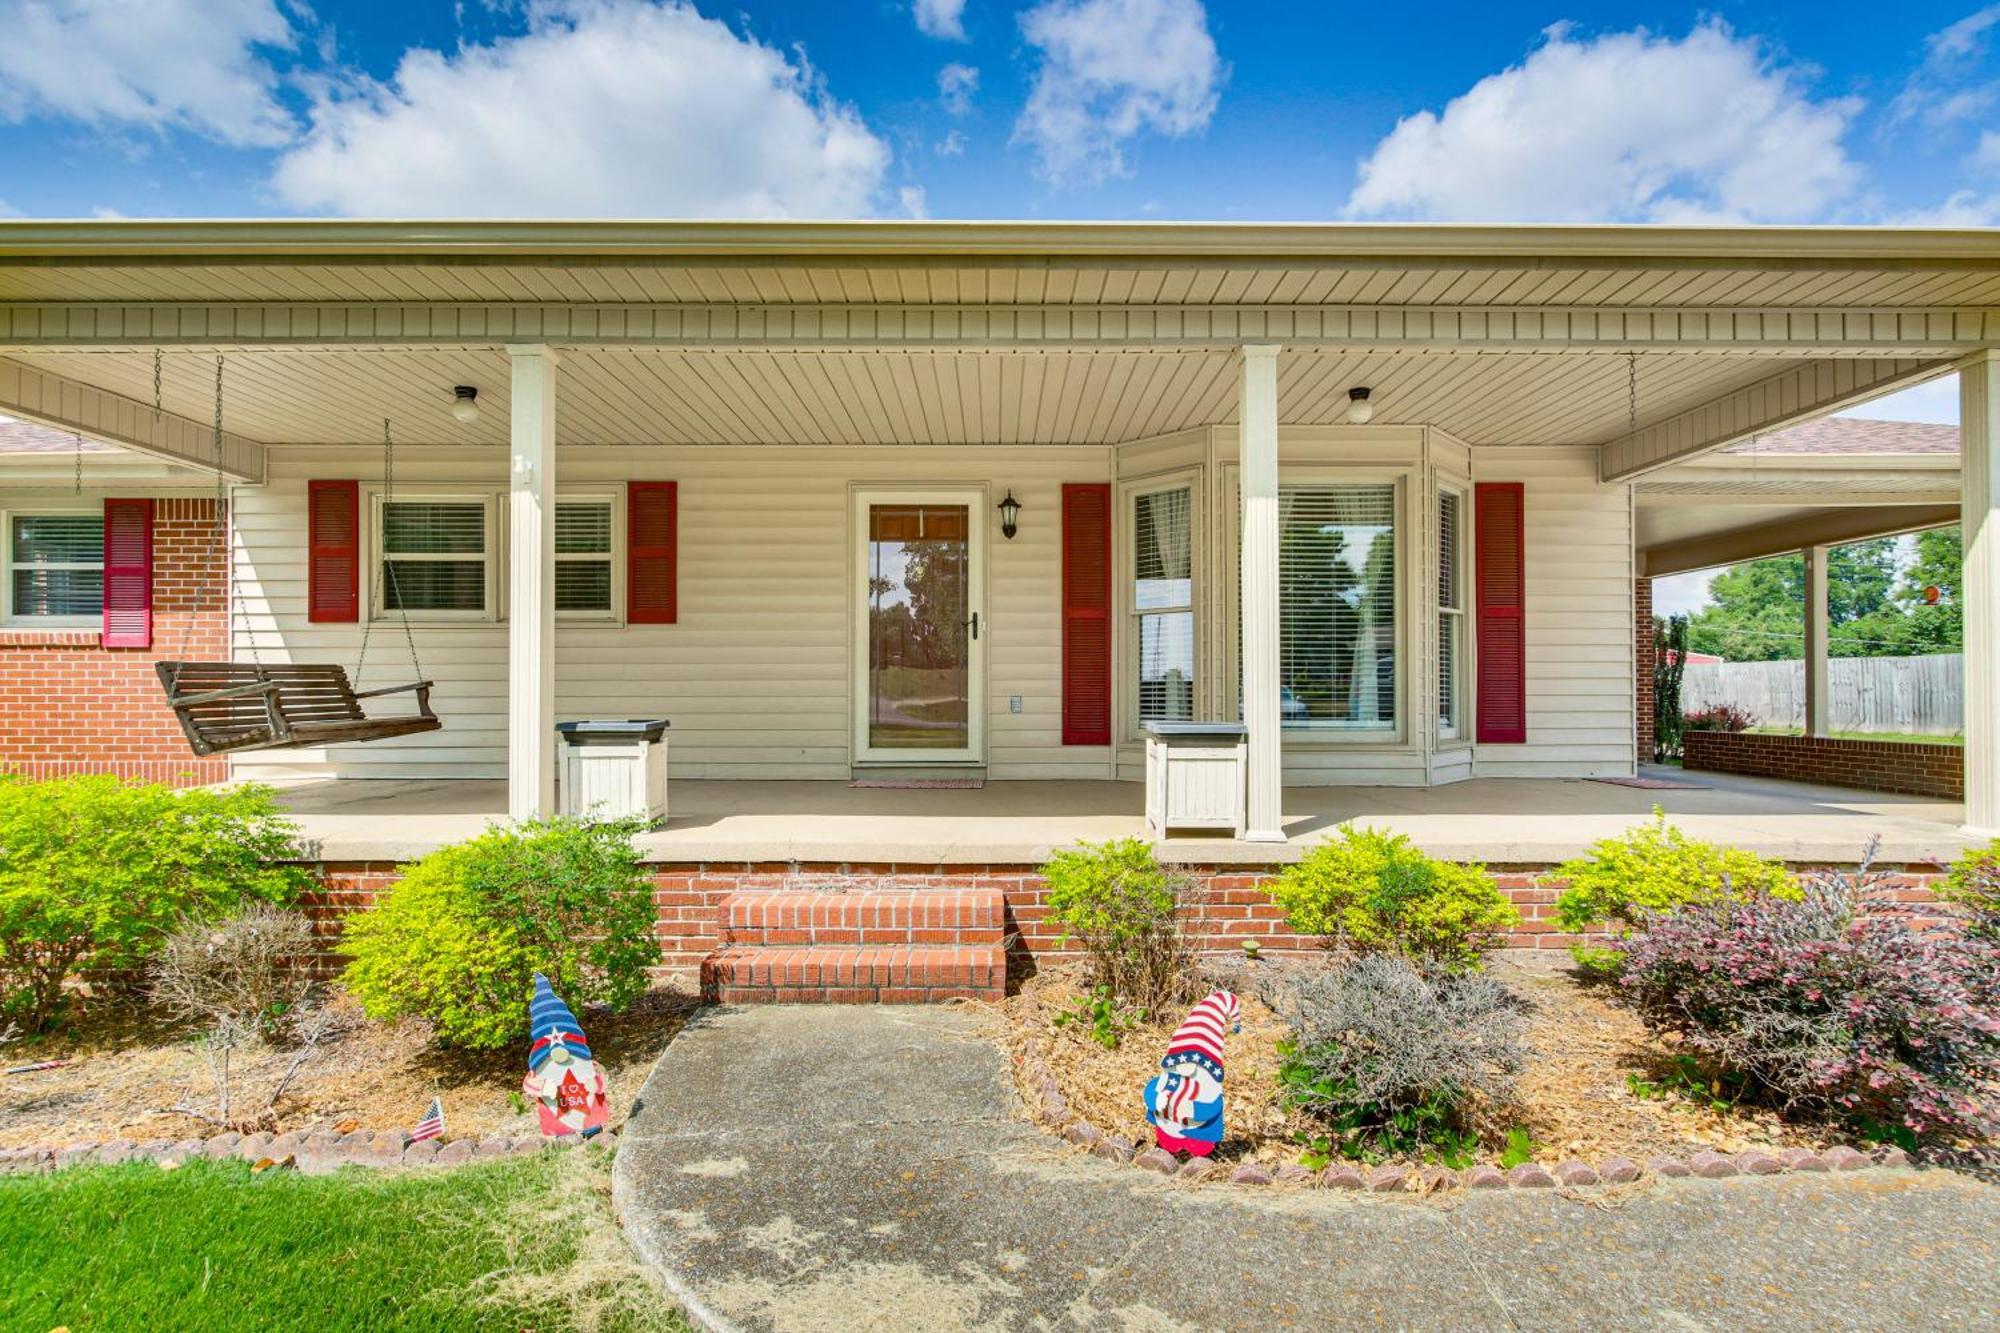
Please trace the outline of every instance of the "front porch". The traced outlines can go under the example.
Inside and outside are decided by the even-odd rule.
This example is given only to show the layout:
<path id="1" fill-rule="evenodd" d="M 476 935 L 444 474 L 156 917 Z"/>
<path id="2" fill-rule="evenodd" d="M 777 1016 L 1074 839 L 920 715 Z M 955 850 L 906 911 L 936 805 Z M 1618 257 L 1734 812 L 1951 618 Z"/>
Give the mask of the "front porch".
<path id="1" fill-rule="evenodd" d="M 1292 859 L 1343 822 L 1385 827 L 1407 834 L 1432 855 L 1493 865 L 1548 866 L 1577 855 L 1592 841 L 1644 821 L 1656 804 L 1691 835 L 1802 863 L 1854 862 L 1871 837 L 1880 837 L 1883 864 L 1914 865 L 1951 860 L 1976 840 L 1961 832 L 1962 806 L 1917 798 L 1717 774 L 1683 776 L 1673 769 L 1647 769 L 1646 776 L 1690 785 L 1648 790 L 1593 780 L 1480 778 L 1432 788 L 1296 787 L 1283 791 L 1285 842 L 1260 844 L 1181 836 L 1160 844 L 1166 861 L 1209 866 L 1264 866 Z M 1065 845 L 1144 834 L 1141 785 L 1098 781 L 996 782 L 978 790 L 853 788 L 838 782 L 677 780 L 668 824 L 638 840 L 648 862 L 901 868 L 1035 865 Z M 319 860 L 330 865 L 405 861 L 506 819 L 506 782 L 335 779 L 294 784 L 282 794 Z"/>

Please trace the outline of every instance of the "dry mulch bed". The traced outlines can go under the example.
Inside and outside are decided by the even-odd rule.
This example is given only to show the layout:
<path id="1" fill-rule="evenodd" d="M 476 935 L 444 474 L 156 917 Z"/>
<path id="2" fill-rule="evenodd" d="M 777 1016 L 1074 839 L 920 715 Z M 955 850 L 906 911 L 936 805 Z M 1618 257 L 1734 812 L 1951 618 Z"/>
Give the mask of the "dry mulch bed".
<path id="1" fill-rule="evenodd" d="M 52 1145 L 81 1140 L 174 1139 L 212 1135 L 220 1126 L 171 1109 L 183 1103 L 213 1109 L 214 1085 L 192 1031 L 150 1024 L 130 997 L 112 997 L 88 1007 L 72 1033 L 0 1048 L 0 1068 L 54 1059 L 71 1061 L 63 1068 L 0 1077 L 0 1148 Z M 384 1024 L 367 1021 L 351 998 L 335 993 L 336 1033 L 300 1069 L 269 1117 L 252 1127 L 274 1133 L 406 1129 L 421 1117 L 433 1095 L 443 1097 L 448 1140 L 538 1134 L 534 1110 L 519 1096 L 527 1043 L 497 1052 L 450 1052 L 433 1047 L 428 1025 L 416 1019 Z M 622 1015 L 586 1010 L 580 1020 L 611 1086 L 613 1128 L 621 1123 L 655 1059 L 697 1006 L 692 997 L 666 988 L 651 992 Z M 239 1108 L 260 1110 L 293 1054 L 285 1047 L 238 1050 L 232 1079 Z"/>
<path id="2" fill-rule="evenodd" d="M 1639 1021 L 1564 959 L 1500 955 L 1487 965 L 1523 1003 L 1530 1054 L 1512 1108 L 1492 1108 L 1482 1132 L 1483 1158 L 1498 1157 L 1510 1125 L 1529 1130 L 1537 1162 L 1685 1156 L 1704 1150 L 1728 1154 L 1748 1150 L 1823 1149 L 1841 1140 L 1833 1131 L 1786 1123 L 1769 1110 L 1741 1105 L 1724 1109 L 1666 1086 L 1674 1052 L 1648 1035 Z M 1066 965 L 1042 970 L 1002 1005 L 1010 1042 L 1019 1048 L 1032 1039 L 1074 1113 L 1106 1133 L 1148 1146 L 1154 1141 L 1141 1104 L 1142 1091 L 1183 1014 L 1177 1012 L 1126 1030 L 1114 1050 L 1093 1041 L 1087 1022 L 1057 1023 L 1058 1015 L 1075 1007 L 1087 994 L 1079 968 Z M 1243 1002 L 1242 1031 L 1226 1039 L 1226 1136 L 1215 1157 L 1220 1163 L 1275 1168 L 1297 1162 L 1313 1122 L 1282 1104 L 1278 1091 L 1279 1045 L 1290 1030 L 1273 1005 L 1281 1005 L 1286 975 L 1297 968 L 1325 965 L 1316 960 L 1285 958 L 1215 964 L 1214 984 L 1236 990 Z M 1627 1076 L 1662 1086 L 1649 1097 L 1634 1093 Z"/>

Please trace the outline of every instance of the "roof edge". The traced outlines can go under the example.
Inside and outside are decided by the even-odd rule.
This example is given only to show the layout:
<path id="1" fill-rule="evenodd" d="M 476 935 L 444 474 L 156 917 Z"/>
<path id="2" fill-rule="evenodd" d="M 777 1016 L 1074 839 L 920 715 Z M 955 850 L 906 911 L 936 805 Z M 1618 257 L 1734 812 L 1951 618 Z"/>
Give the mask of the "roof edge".
<path id="1" fill-rule="evenodd" d="M 1384 259 L 1409 258 L 1798 261 L 1920 264 L 1959 261 L 2000 262 L 2000 228 L 1933 229 L 1841 226 L 1777 227 L 1545 224 L 911 221 L 754 221 L 277 219 L 95 220 L 0 220 L 0 259 L 166 258 L 221 254 L 277 258 L 317 255 L 547 256 L 624 254 L 821 256 L 940 255 L 982 256 Z"/>

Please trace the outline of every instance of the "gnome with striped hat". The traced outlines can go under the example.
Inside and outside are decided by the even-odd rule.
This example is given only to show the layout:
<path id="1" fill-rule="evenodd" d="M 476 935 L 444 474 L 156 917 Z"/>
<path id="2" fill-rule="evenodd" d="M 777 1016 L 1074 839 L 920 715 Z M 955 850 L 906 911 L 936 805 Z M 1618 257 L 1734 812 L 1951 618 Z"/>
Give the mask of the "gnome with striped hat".
<path id="1" fill-rule="evenodd" d="M 1159 1146 L 1169 1152 L 1205 1156 L 1212 1154 L 1223 1133 L 1224 1035 L 1241 1029 L 1239 998 L 1227 991 L 1216 991 L 1196 1005 L 1172 1037 L 1158 1073 L 1145 1088 L 1145 1107 Z"/>
<path id="2" fill-rule="evenodd" d="M 537 1101 L 541 1131 L 546 1137 L 593 1136 L 605 1127 L 608 1117 L 607 1083 L 570 1008 L 555 994 L 545 976 L 536 973 L 531 1004 L 531 1043 L 522 1091 Z"/>

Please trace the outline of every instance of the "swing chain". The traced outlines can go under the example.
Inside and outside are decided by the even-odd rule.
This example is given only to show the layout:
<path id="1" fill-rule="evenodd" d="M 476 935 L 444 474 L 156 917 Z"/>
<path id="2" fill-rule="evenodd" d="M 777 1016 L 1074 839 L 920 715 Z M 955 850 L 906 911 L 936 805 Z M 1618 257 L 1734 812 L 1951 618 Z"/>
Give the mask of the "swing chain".
<path id="1" fill-rule="evenodd" d="M 386 529 L 389 509 L 394 497 L 394 450 L 390 419 L 384 418 L 383 423 L 383 487 L 381 506 L 383 532 L 381 543 L 381 569 L 387 584 L 386 592 L 396 605 L 415 676 L 420 680 L 425 679 L 407 608 L 401 594 L 393 562 L 388 556 L 386 545 Z M 363 635 L 353 679 L 357 687 L 361 684 L 374 617 L 371 613 L 364 624 Z"/>
<path id="2" fill-rule="evenodd" d="M 162 349 L 155 347 L 153 355 L 153 413 L 156 420 L 162 415 L 163 406 L 162 391 Z"/>
<path id="3" fill-rule="evenodd" d="M 214 548 L 211 553 L 211 570 L 221 566 L 224 580 L 224 595 L 230 606 L 230 625 L 240 620 L 244 639 L 249 648 L 253 664 L 261 667 L 261 652 L 247 611 L 238 592 L 232 570 L 224 565 L 229 502 L 224 471 L 223 391 L 224 355 L 218 354 L 216 358 L 212 449 L 215 484 Z"/>
<path id="4" fill-rule="evenodd" d="M 1638 425 L 1637 369 L 1638 352 L 1629 350 L 1626 354 L 1627 368 L 1628 435 L 1636 433 Z"/>
<path id="5" fill-rule="evenodd" d="M 79 431 L 73 431 L 74 446 L 73 493 L 80 495 L 83 489 L 83 456 L 84 450 L 83 437 Z"/>

